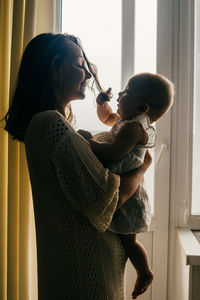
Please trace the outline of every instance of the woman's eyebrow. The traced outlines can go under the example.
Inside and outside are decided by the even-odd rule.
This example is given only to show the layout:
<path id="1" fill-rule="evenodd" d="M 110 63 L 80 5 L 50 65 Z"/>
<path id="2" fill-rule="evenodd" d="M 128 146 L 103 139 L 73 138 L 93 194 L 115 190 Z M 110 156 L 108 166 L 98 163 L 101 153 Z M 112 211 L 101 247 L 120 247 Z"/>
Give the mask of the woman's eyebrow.
<path id="1" fill-rule="evenodd" d="M 83 56 L 76 56 L 74 59 L 74 60 L 81 59 L 81 62 L 86 65 L 86 61 Z"/>
<path id="2" fill-rule="evenodd" d="M 84 57 L 82 56 L 76 56 L 76 58 L 79 58 L 85 61 Z"/>
<path id="3" fill-rule="evenodd" d="M 78 56 L 74 56 L 73 55 L 72 60 L 75 60 L 80 59 L 85 61 L 85 60 L 83 56 L 76 55 Z"/>

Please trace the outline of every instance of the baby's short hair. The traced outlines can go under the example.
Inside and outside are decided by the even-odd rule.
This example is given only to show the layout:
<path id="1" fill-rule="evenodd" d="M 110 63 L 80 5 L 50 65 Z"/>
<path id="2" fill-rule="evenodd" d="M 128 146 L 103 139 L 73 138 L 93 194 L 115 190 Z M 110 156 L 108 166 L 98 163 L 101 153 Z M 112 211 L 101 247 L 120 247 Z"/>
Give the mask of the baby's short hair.
<path id="1" fill-rule="evenodd" d="M 131 79 L 130 77 L 128 85 L 131 92 L 137 99 L 147 103 L 151 109 L 152 109 L 156 112 L 162 112 L 166 110 L 173 102 L 174 90 L 173 83 L 165 77 L 163 75 L 150 73 L 141 73 L 134 75 Z"/>

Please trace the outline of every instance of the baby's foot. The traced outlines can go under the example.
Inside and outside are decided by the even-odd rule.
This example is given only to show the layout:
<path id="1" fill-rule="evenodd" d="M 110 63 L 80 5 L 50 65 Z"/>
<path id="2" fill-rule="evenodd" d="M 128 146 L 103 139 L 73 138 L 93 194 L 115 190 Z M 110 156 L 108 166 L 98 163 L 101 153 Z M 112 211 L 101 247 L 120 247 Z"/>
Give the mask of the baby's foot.
<path id="1" fill-rule="evenodd" d="M 152 282 L 153 278 L 153 273 L 150 269 L 148 272 L 140 274 L 137 275 L 136 284 L 135 282 L 134 290 L 132 294 L 132 298 L 135 299 L 140 295 L 144 293 Z"/>

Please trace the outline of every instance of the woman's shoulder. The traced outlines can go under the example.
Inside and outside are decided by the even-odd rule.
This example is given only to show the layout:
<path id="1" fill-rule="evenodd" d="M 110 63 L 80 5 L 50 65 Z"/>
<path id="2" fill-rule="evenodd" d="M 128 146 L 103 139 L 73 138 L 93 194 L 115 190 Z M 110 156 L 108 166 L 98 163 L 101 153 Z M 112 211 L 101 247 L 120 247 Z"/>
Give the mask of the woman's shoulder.
<path id="1" fill-rule="evenodd" d="M 65 117 L 59 112 L 56 110 L 48 110 L 46 111 L 40 112 L 34 115 L 30 122 L 30 125 L 35 125 L 39 124 L 41 125 L 47 123 L 51 124 L 50 123 L 54 124 L 62 122 L 65 123 L 67 123 L 67 121 Z"/>
<path id="2" fill-rule="evenodd" d="M 66 119 L 62 114 L 55 110 L 47 110 L 49 111 L 40 112 L 34 115 L 30 122 L 25 135 L 25 143 L 39 142 L 46 143 L 57 143 L 64 135 L 67 130 L 72 130 L 71 126 Z"/>
<path id="3" fill-rule="evenodd" d="M 31 128 L 35 128 L 42 130 L 49 130 L 55 128 L 58 130 L 59 128 L 70 127 L 72 127 L 71 126 L 65 117 L 59 112 L 55 110 L 50 110 L 46 111 L 40 112 L 34 115 L 30 122 L 28 129 Z"/>

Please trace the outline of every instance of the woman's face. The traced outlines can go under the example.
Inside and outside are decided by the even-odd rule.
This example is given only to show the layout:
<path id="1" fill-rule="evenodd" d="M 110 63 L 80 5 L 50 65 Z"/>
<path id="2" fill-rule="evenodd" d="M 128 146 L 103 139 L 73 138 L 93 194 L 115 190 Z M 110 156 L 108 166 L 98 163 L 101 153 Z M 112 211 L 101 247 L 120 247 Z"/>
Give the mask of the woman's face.
<path id="1" fill-rule="evenodd" d="M 70 41 L 66 41 L 66 47 L 67 55 L 59 71 L 58 77 L 56 75 L 57 87 L 57 91 L 60 97 L 60 101 L 62 101 L 62 105 L 66 105 L 68 103 L 72 100 L 81 99 L 85 99 L 85 91 L 88 83 L 88 79 L 91 79 L 91 74 L 87 71 L 86 67 L 86 63 L 81 50 L 76 44 Z"/>

